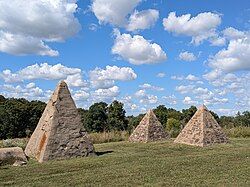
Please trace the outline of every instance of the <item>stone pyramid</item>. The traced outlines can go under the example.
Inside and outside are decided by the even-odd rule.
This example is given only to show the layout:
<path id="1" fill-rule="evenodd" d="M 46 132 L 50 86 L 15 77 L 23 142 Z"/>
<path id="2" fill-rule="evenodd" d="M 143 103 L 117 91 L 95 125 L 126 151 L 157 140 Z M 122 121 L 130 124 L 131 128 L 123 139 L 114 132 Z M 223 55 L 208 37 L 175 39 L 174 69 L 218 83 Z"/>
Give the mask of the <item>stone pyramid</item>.
<path id="1" fill-rule="evenodd" d="M 201 147 L 210 145 L 216 143 L 227 143 L 228 139 L 222 129 L 209 111 L 206 107 L 205 104 L 198 109 L 194 115 L 187 124 L 175 140 L 174 142 L 177 143 L 181 143 L 190 145 L 201 146 Z"/>
<path id="2" fill-rule="evenodd" d="M 168 138 L 168 136 L 160 122 L 159 122 L 157 118 L 152 110 L 149 110 L 136 128 L 133 132 L 129 138 L 129 141 L 132 142 L 149 142 L 161 140 Z"/>
<path id="3" fill-rule="evenodd" d="M 27 145 L 25 150 L 25 154 L 29 157 L 35 158 L 40 162 L 56 159 L 63 159 L 73 157 L 81 157 L 85 156 L 94 155 L 94 149 L 93 145 L 89 139 L 87 133 L 83 127 L 81 119 L 66 83 L 63 81 L 61 81 L 52 95 L 40 119 L 38 124 L 29 141 Z"/>

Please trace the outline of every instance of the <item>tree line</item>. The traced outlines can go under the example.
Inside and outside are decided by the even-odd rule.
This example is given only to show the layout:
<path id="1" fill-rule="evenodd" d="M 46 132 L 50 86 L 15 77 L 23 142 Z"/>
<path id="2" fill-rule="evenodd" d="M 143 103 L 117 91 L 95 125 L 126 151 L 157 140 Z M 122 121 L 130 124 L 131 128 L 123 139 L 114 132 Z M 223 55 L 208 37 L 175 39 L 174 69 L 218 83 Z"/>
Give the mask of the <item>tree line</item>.
<path id="1" fill-rule="evenodd" d="M 38 101 L 29 101 L 25 99 L 6 98 L 0 94 L 0 139 L 29 137 L 34 130 L 41 116 L 46 105 L 44 102 Z M 78 110 L 81 115 L 82 121 L 85 129 L 89 132 L 119 131 L 127 131 L 132 132 L 142 119 L 145 114 L 140 114 L 137 116 L 126 116 L 126 112 L 124 108 L 124 104 L 118 101 L 114 101 L 109 105 L 104 102 L 93 103 L 88 110 L 80 108 Z M 153 110 L 157 117 L 166 130 L 169 131 L 172 136 L 176 136 L 185 125 L 191 118 L 197 110 L 196 106 L 191 106 L 190 108 L 179 111 L 172 108 L 168 108 L 162 104 Z M 239 127 L 240 126 L 250 127 L 250 112 L 246 111 L 242 113 L 238 112 L 236 116 L 222 116 L 220 117 L 215 113 L 211 111 L 212 114 L 221 126 L 227 128 Z"/>

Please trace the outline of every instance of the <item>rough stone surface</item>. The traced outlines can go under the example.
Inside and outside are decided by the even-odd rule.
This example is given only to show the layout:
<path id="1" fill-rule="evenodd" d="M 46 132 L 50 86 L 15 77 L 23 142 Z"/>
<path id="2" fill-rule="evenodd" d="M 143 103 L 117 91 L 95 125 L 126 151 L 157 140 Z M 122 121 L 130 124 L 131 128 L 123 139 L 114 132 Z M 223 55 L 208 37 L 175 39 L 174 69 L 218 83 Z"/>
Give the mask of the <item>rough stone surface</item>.
<path id="1" fill-rule="evenodd" d="M 94 150 L 93 144 L 90 140 L 86 131 L 83 127 L 80 116 L 66 84 L 64 81 L 61 81 L 52 95 L 44 111 L 40 120 L 27 145 L 24 153 L 28 156 L 36 159 L 40 162 L 57 159 L 63 159 L 73 157 L 80 157 L 92 155 L 95 155 Z"/>
<path id="2" fill-rule="evenodd" d="M 200 107 L 181 132 L 175 140 L 174 142 L 177 143 L 181 143 L 190 145 L 201 146 L 201 147 L 210 145 L 216 143 L 227 143 L 228 139 L 222 129 L 209 111 L 204 104 L 202 107 Z"/>
<path id="3" fill-rule="evenodd" d="M 23 148 L 17 147 L 12 147 L 8 148 L 1 148 L 0 151 L 0 165 L 9 165 L 7 164 L 13 165 L 15 163 L 21 163 L 21 162 L 26 164 L 27 163 L 27 159 L 22 149 Z"/>
<path id="4" fill-rule="evenodd" d="M 129 138 L 129 141 L 132 142 L 145 142 L 143 143 L 149 142 L 163 140 L 168 138 L 168 136 L 160 122 L 159 122 L 157 118 L 152 110 L 149 110 L 147 113 L 136 128 L 133 132 Z"/>

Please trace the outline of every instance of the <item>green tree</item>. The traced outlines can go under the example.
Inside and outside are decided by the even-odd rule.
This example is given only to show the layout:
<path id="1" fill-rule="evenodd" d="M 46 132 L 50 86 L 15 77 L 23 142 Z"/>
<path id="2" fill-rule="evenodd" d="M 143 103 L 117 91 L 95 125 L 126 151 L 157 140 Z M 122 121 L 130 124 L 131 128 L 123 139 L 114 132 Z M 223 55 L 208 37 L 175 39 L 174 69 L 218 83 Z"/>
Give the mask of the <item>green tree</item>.
<path id="1" fill-rule="evenodd" d="M 218 121 L 218 123 L 219 123 L 221 127 L 231 128 L 235 127 L 234 120 L 235 120 L 233 116 L 221 116 Z"/>
<path id="2" fill-rule="evenodd" d="M 163 126 L 165 127 L 166 122 L 167 124 L 168 114 L 168 109 L 163 105 L 159 105 L 155 110 L 154 108 L 154 112 L 156 116 Z"/>
<path id="3" fill-rule="evenodd" d="M 128 130 L 130 134 L 136 127 L 137 127 L 144 116 L 146 114 L 140 114 L 137 116 L 129 116 L 127 117 L 128 123 Z"/>
<path id="4" fill-rule="evenodd" d="M 85 114 L 83 119 L 84 123 L 83 121 L 84 126 L 88 132 L 101 132 L 106 131 L 108 130 L 107 121 L 107 103 L 103 102 L 98 102 L 100 103 L 95 103 L 89 107 L 89 109 Z"/>
<path id="5" fill-rule="evenodd" d="M 6 100 L 4 96 L 0 95 L 0 103 L 6 102 L 4 101 Z"/>
<path id="6" fill-rule="evenodd" d="M 197 110 L 198 109 L 194 106 L 191 106 L 191 107 L 187 109 L 183 109 L 182 112 L 182 126 L 185 126 L 189 120 L 190 120 Z"/>
<path id="7" fill-rule="evenodd" d="M 123 103 L 120 102 L 115 100 L 109 105 L 108 110 L 108 124 L 111 130 L 127 130 L 128 126 L 128 122 L 125 115 L 126 113 L 126 112 L 123 107 Z"/>
<path id="8" fill-rule="evenodd" d="M 0 103 L 0 139 L 13 138 L 20 138 L 25 137 L 31 133 L 32 133 L 36 126 L 40 118 L 45 106 L 45 103 L 38 101 L 40 102 L 34 101 L 30 102 L 24 99 L 16 99 L 12 98 L 10 99 L 6 99 L 5 103 Z M 29 132 L 28 134 L 26 133 Z"/>
<path id="9" fill-rule="evenodd" d="M 219 118 L 218 114 L 214 113 L 216 112 L 211 111 L 210 112 L 213 116 L 217 122 L 219 122 Z"/>
<path id="10" fill-rule="evenodd" d="M 169 131 L 169 132 L 172 138 L 173 137 L 177 137 L 177 136 L 181 130 L 181 122 L 178 120 L 173 118 L 169 118 L 166 125 L 166 130 Z"/>

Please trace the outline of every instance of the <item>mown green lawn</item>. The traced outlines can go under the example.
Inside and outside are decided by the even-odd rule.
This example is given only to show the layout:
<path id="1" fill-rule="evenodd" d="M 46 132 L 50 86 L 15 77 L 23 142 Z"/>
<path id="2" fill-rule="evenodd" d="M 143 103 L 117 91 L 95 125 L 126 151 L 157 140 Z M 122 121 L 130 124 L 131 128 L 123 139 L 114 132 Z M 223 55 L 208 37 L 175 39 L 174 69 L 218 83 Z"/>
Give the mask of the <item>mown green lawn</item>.
<path id="1" fill-rule="evenodd" d="M 22 167 L 4 166 L 0 167 L 0 186 L 8 185 L 11 186 L 101 186 L 250 186 L 250 138 L 244 139 L 232 139 L 230 144 L 224 145 L 217 145 L 204 148 L 175 144 L 171 140 L 163 142 L 143 144 L 138 144 L 123 142 L 100 144 L 96 144 L 95 147 L 99 155 L 98 157 L 81 158 L 57 161 L 53 161 L 41 164 L 31 160 L 27 165 Z"/>

